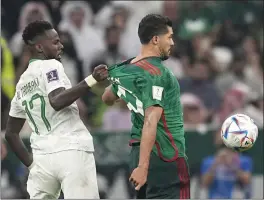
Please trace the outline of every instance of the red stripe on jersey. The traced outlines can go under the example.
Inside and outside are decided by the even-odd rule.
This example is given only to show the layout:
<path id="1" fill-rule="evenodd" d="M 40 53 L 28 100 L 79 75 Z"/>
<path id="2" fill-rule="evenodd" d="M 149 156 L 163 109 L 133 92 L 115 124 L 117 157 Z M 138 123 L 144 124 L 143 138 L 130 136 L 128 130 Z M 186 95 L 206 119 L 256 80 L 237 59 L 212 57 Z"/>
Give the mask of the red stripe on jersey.
<path id="1" fill-rule="evenodd" d="M 153 65 L 147 61 L 145 60 L 140 61 L 145 65 L 152 68 L 154 71 L 155 69 L 156 74 L 159 75 L 161 74 L 161 72 L 159 68 Z"/>
<path id="2" fill-rule="evenodd" d="M 160 150 L 160 146 L 159 146 L 158 142 L 155 142 L 156 148 L 157 146 L 158 153 L 161 159 L 167 162 L 171 162 L 175 161 L 178 157 L 178 149 L 173 139 L 173 137 L 171 133 L 168 128 L 165 115 L 163 110 L 161 118 L 162 120 L 164 129 L 170 140 L 171 144 L 175 151 L 175 156 L 174 154 L 173 158 L 169 159 L 165 158 L 162 154 Z"/>
<path id="3" fill-rule="evenodd" d="M 145 70 L 146 71 L 147 71 L 152 75 L 156 75 L 156 73 L 154 69 L 153 68 L 142 63 L 142 61 L 140 61 L 136 63 L 136 67 L 137 66 Z"/>
<path id="4" fill-rule="evenodd" d="M 180 180 L 180 199 L 190 199 L 190 179 L 187 166 L 186 167 L 186 162 L 184 158 L 178 158 L 176 161 L 178 176 Z"/>
<path id="5" fill-rule="evenodd" d="M 140 140 L 138 139 L 131 139 L 129 142 L 129 146 L 132 146 L 133 143 L 140 142 Z"/>

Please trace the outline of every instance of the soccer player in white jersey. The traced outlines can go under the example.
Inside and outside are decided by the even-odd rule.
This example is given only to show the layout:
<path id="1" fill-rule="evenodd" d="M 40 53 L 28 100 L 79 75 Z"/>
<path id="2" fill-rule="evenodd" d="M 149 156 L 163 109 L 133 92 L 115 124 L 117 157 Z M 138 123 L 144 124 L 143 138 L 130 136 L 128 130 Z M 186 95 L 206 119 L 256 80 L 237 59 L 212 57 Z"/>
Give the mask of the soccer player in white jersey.
<path id="1" fill-rule="evenodd" d="M 105 64 L 97 66 L 91 75 L 72 88 L 71 84 L 64 71 L 63 65 L 59 62 L 63 48 L 58 35 L 50 23 L 43 21 L 35 21 L 27 26 L 23 33 L 23 40 L 30 49 L 33 57 L 30 61 L 26 70 L 21 76 L 16 88 L 16 92 L 11 104 L 5 137 L 11 148 L 25 166 L 29 167 L 29 175 L 27 183 L 27 189 L 31 199 L 57 199 L 62 188 L 64 198 L 81 199 L 92 199 L 99 198 L 95 162 L 93 153 L 94 149 L 92 137 L 80 118 L 78 108 L 75 101 L 89 90 L 94 84 L 107 78 L 108 74 Z M 30 138 L 33 156 L 25 148 L 19 136 L 19 133 L 25 122 L 26 119 L 33 131 Z"/>

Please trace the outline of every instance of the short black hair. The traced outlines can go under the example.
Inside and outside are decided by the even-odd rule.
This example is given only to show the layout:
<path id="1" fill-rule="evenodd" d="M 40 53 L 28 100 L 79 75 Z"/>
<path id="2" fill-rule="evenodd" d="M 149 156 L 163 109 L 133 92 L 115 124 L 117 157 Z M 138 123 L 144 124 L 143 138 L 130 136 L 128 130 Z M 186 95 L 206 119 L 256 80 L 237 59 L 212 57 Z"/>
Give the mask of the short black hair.
<path id="1" fill-rule="evenodd" d="M 53 28 L 52 24 L 47 21 L 42 20 L 39 20 L 32 22 L 28 24 L 25 28 L 23 32 L 22 37 L 26 45 L 30 44 L 30 41 L 34 40 L 35 37 L 40 35 L 44 34 L 45 31 L 53 29 Z"/>
<path id="2" fill-rule="evenodd" d="M 139 24 L 138 31 L 138 35 L 142 44 L 147 44 L 153 37 L 154 36 L 167 33 L 168 29 L 167 26 L 172 27 L 172 22 L 168 17 L 157 14 L 148 14 L 143 18 Z"/>

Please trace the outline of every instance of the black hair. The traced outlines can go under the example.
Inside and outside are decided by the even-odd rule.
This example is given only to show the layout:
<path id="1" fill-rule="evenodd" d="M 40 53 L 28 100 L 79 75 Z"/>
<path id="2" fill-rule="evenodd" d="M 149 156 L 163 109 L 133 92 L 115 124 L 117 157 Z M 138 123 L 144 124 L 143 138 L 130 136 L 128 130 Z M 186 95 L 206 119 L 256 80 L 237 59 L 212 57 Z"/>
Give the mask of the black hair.
<path id="1" fill-rule="evenodd" d="M 22 37 L 25 43 L 26 44 L 28 45 L 32 43 L 35 38 L 36 37 L 41 35 L 44 34 L 45 31 L 53 29 L 53 26 L 48 21 L 38 20 L 28 24 L 25 28 L 23 32 Z"/>
<path id="2" fill-rule="evenodd" d="M 167 33 L 168 31 L 168 26 L 171 27 L 172 27 L 172 23 L 170 19 L 168 17 L 156 14 L 148 14 L 143 18 L 139 24 L 138 31 L 138 35 L 142 44 L 147 44 L 153 37 L 158 35 Z"/>

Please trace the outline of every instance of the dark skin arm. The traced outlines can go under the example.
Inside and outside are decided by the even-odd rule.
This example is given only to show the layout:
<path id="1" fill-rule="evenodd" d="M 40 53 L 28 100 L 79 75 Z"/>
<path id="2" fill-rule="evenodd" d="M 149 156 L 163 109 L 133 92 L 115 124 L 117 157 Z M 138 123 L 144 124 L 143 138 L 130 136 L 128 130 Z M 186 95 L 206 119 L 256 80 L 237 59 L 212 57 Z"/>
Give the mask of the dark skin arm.
<path id="1" fill-rule="evenodd" d="M 138 167 L 134 169 L 129 179 L 132 183 L 133 182 L 136 187 L 135 189 L 138 190 L 146 183 L 149 165 L 150 157 L 151 152 L 156 139 L 157 125 L 159 121 L 163 111 L 163 108 L 158 106 L 151 106 L 145 110 L 145 116 L 144 123 L 140 145 L 140 153 Z"/>
<path id="2" fill-rule="evenodd" d="M 59 111 L 69 106 L 73 103 L 79 98 L 87 93 L 90 88 L 84 80 L 83 80 L 75 86 L 69 89 L 62 88 L 58 88 L 51 92 L 48 95 L 50 103 L 54 110 Z M 98 82 L 106 79 L 108 75 L 108 73 L 105 65 L 100 65 L 96 67 L 95 68 L 92 75 Z"/>
<path id="3" fill-rule="evenodd" d="M 6 129 L 5 138 L 8 143 L 13 151 L 23 164 L 27 167 L 28 167 L 32 164 L 33 160 L 33 158 L 31 154 L 29 153 L 19 135 L 20 132 L 25 122 L 25 119 L 19 118 L 17 118 L 9 116 Z"/>

